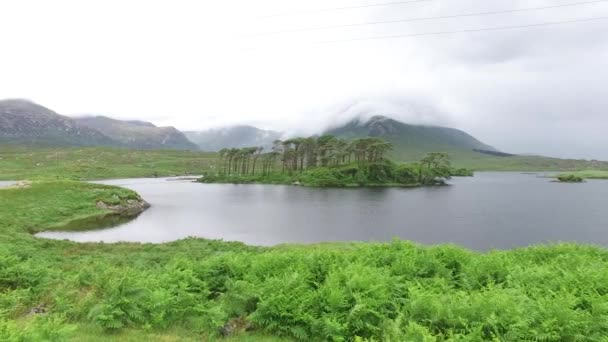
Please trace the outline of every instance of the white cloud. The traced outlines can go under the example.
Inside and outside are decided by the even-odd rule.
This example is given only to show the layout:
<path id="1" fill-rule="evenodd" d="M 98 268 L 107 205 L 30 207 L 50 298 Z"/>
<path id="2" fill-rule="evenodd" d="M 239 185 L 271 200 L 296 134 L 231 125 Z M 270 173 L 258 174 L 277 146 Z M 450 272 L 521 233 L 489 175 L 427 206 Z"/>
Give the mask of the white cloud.
<path id="1" fill-rule="evenodd" d="M 608 2 L 520 13 L 333 29 L 248 37 L 252 33 L 309 27 L 565 4 L 569 1 L 444 1 L 261 18 L 266 14 L 375 3 L 382 1 L 244 1 L 144 1 L 21 0 L 0 2 L 0 43 L 0 98 L 18 97 L 29 98 L 64 114 L 100 113 L 120 118 L 139 118 L 188 130 L 237 123 L 251 123 L 272 129 L 311 131 L 359 111 L 365 115 L 378 111 L 407 121 L 448 125 L 464 129 L 488 143 L 508 151 L 608 159 L 608 139 L 598 127 L 606 126 L 605 109 L 608 103 L 604 93 L 608 62 L 608 20 L 529 29 L 315 45 L 316 41 L 514 25 L 608 16 Z"/>

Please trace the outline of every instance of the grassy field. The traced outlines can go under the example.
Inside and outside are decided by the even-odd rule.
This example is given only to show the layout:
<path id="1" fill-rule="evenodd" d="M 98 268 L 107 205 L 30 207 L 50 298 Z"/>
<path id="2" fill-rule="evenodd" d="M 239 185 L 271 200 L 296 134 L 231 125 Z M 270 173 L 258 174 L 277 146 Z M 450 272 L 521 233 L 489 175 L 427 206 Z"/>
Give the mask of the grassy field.
<path id="1" fill-rule="evenodd" d="M 553 158 L 538 156 L 516 156 L 504 157 L 494 156 L 478 153 L 471 151 L 447 151 L 451 155 L 454 167 L 462 167 L 472 169 L 479 171 L 515 171 L 524 172 L 547 171 L 574 171 L 592 169 L 608 170 L 608 162 L 598 161 Z M 404 160 L 410 158 L 400 158 Z"/>
<path id="2" fill-rule="evenodd" d="M 228 341 L 431 341 L 440 340 L 473 341 L 488 340 L 599 341 L 608 339 L 608 271 L 608 251 L 603 248 L 572 244 L 563 244 L 484 253 L 477 253 L 452 245 L 425 247 L 397 239 L 389 243 L 339 243 L 312 245 L 285 245 L 269 248 L 200 239 L 188 239 L 166 244 L 101 244 L 36 239 L 30 233 L 50 229 L 58 229 L 72 220 L 106 213 L 95 206 L 96 201 L 121 202 L 138 196 L 130 190 L 73 181 L 38 181 L 28 188 L 0 190 L 0 341 L 194 341 L 223 339 L 222 332 L 230 334 Z"/>
<path id="3" fill-rule="evenodd" d="M 73 148 L 37 148 L 0 145 L 0 180 L 11 180 L 48 178 L 95 179 L 145 177 L 198 174 L 215 164 L 216 153 L 210 153 L 169 150 L 133 150 L 101 147 Z"/>
<path id="4" fill-rule="evenodd" d="M 213 153 L 167 150 L 145 151 L 110 148 L 60 148 L 22 147 L 11 145 L 0 145 L 0 180 L 39 179 L 78 179 L 82 180 L 162 176 L 200 174 L 215 167 L 217 154 Z M 593 161 L 556 159 L 552 158 L 523 156 L 499 157 L 459 150 L 460 151 L 449 151 L 453 166 L 457 168 L 467 168 L 479 171 L 576 171 L 594 169 L 600 171 L 608 171 L 608 163 Z M 426 154 L 416 151 L 401 151 L 390 156 L 398 162 L 411 162 L 420 160 Z"/>

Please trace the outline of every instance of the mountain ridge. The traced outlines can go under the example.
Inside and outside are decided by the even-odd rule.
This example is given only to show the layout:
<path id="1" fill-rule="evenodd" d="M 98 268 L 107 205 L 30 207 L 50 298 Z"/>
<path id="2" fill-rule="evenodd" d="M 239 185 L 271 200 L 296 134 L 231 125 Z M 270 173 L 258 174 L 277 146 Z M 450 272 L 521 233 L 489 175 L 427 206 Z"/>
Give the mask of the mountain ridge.
<path id="1" fill-rule="evenodd" d="M 60 146 L 118 146 L 111 139 L 100 132 L 77 124 L 72 118 L 64 116 L 31 101 L 19 99 L 0 100 L 0 141 L 8 143 L 29 144 L 54 144 Z"/>
<path id="2" fill-rule="evenodd" d="M 75 118 L 62 115 L 46 107 L 25 99 L 7 99 L 0 101 L 0 143 L 30 145 L 55 146 L 98 146 L 119 147 L 137 149 L 168 149 L 197 150 L 197 146 L 191 142 L 179 131 L 173 127 L 157 127 L 151 123 L 138 120 L 123 121 L 101 116 L 90 116 Z"/>
<path id="3" fill-rule="evenodd" d="M 235 125 L 200 131 L 184 131 L 185 136 L 199 147 L 202 151 L 218 151 L 223 148 L 239 148 L 255 146 L 261 146 L 265 148 L 270 148 L 273 141 L 279 139 L 283 134 L 282 132 L 260 129 L 256 127 L 247 125 Z"/>
<path id="4" fill-rule="evenodd" d="M 242 147 L 263 146 L 270 150 L 273 140 L 292 137 L 281 132 L 264 130 L 251 126 L 242 125 L 198 132 L 181 132 L 172 127 L 165 129 L 143 120 L 118 120 L 106 117 L 105 120 L 128 128 L 127 132 L 146 130 L 155 131 L 154 138 L 139 145 L 139 141 L 132 137 L 132 141 L 121 141 L 115 135 L 114 139 L 107 135 L 82 123 L 82 118 L 73 118 L 59 114 L 45 107 L 27 100 L 17 99 L 0 100 L 0 144 L 48 147 L 80 147 L 93 146 L 138 149 L 168 149 L 199 150 L 198 145 L 188 139 L 187 135 L 199 138 L 209 131 L 213 133 L 207 140 L 207 144 L 215 144 L 208 151 L 231 147 Z M 428 152 L 445 152 L 449 153 L 455 166 L 472 168 L 482 170 L 531 170 L 540 171 L 550 169 L 570 170 L 579 169 L 608 168 L 608 162 L 593 160 L 552 158 L 540 156 L 515 155 L 503 152 L 478 140 L 466 132 L 448 127 L 424 125 L 412 125 L 384 116 L 378 115 L 366 120 L 356 118 L 343 124 L 329 128 L 318 134 L 329 133 L 345 139 L 354 139 L 369 136 L 378 136 L 392 143 L 395 148 L 389 155 L 391 159 L 401 162 L 409 162 L 419 160 Z M 163 133 L 175 133 L 184 137 L 180 141 L 186 146 L 176 147 L 163 138 Z M 226 138 L 233 139 L 231 144 L 226 143 Z"/>
<path id="5" fill-rule="evenodd" d="M 182 132 L 171 126 L 167 127 L 158 127 L 149 122 L 137 120 L 119 120 L 104 116 L 98 115 L 96 116 L 90 116 L 73 118 L 79 125 L 97 130 L 112 139 L 127 147 L 142 149 L 164 149 L 195 150 L 199 148 L 187 138 Z"/>
<path id="6" fill-rule="evenodd" d="M 352 139 L 370 136 L 381 138 L 393 144 L 394 148 L 391 157 L 401 160 L 415 160 L 427 153 L 441 151 L 456 154 L 480 154 L 476 151 L 486 151 L 500 153 L 496 148 L 480 141 L 464 131 L 449 127 L 430 125 L 414 125 L 405 123 L 383 115 L 376 115 L 368 119 L 356 118 L 340 126 L 331 128 L 325 131 L 324 134 L 331 134 L 344 139 Z"/>
<path id="7" fill-rule="evenodd" d="M 261 129 L 246 125 L 238 125 L 200 131 L 188 131 L 182 132 L 173 127 L 157 127 L 152 123 L 140 120 L 118 120 L 103 115 L 71 117 L 63 116 L 30 100 L 0 100 L 0 141 L 21 144 L 33 144 L 67 146 L 104 146 L 123 147 L 135 149 L 171 149 L 217 151 L 223 148 L 236 148 L 260 146 L 270 149 L 275 140 L 288 136 L 281 132 Z M 353 139 L 368 136 L 380 137 L 392 143 L 394 147 L 391 157 L 400 160 L 410 160 L 418 158 L 427 152 L 444 151 L 453 153 L 482 154 L 475 151 L 500 152 L 496 149 L 480 141 L 463 131 L 447 127 L 408 124 L 383 115 L 376 115 L 369 119 L 355 118 L 345 124 L 331 128 L 320 134 L 332 134 L 345 139 Z"/>
<path id="8" fill-rule="evenodd" d="M 152 123 L 140 120 L 119 120 L 101 115 L 82 116 L 73 118 L 61 115 L 45 107 L 27 100 L 12 99 L 0 101 L 0 142 L 66 146 L 102 146 L 123 147 L 135 149 L 171 149 L 217 151 L 223 148 L 236 148 L 260 146 L 270 149 L 274 141 L 288 136 L 281 132 L 261 129 L 246 125 L 237 125 L 199 131 L 180 131 L 173 127 L 158 127 Z M 463 131 L 448 127 L 408 124 L 384 115 L 375 115 L 368 119 L 355 118 L 344 124 L 326 130 L 319 134 L 332 134 L 345 139 L 353 139 L 368 136 L 380 137 L 392 143 L 395 147 L 391 157 L 400 160 L 408 160 L 415 159 L 428 152 L 439 151 L 457 153 L 482 154 L 476 151 L 496 152 L 502 154 L 497 149 L 482 142 Z"/>

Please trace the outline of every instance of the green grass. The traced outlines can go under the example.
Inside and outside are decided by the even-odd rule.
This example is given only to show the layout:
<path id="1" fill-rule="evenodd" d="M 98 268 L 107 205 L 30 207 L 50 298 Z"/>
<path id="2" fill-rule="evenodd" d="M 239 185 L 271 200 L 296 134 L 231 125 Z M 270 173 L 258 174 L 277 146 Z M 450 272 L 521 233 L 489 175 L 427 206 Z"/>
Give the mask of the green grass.
<path id="1" fill-rule="evenodd" d="M 216 154 L 199 152 L 168 150 L 133 150 L 101 147 L 73 148 L 61 147 L 63 148 L 23 147 L 8 145 L 0 145 L 0 180 L 41 179 L 57 179 L 66 178 L 91 180 L 98 179 L 147 177 L 198 174 L 215 163 Z"/>
<path id="2" fill-rule="evenodd" d="M 84 180 L 147 177 L 198 174 L 211 170 L 217 163 L 217 153 L 165 150 L 147 150 L 143 151 L 114 148 L 96 147 L 71 148 L 23 147 L 12 145 L 0 145 L 0 180 L 41 179 L 73 179 Z M 449 152 L 454 167 L 472 169 L 478 171 L 578 171 L 592 169 L 608 173 L 608 163 L 594 161 L 561 159 L 529 156 L 497 157 L 464 150 L 451 150 L 445 147 L 437 146 L 437 151 Z M 389 156 L 399 162 L 414 162 L 419 160 L 427 153 L 421 150 L 410 150 L 406 148 L 399 147 Z"/>
<path id="3" fill-rule="evenodd" d="M 459 137 L 453 137 L 450 143 L 440 138 L 450 134 L 445 132 L 441 133 L 435 128 L 426 128 L 415 126 L 396 124 L 397 131 L 381 137 L 393 144 L 394 148 L 389 154 L 391 160 L 408 163 L 420 160 L 429 152 L 446 152 L 451 156 L 453 166 L 459 168 L 467 168 L 482 171 L 572 171 L 591 169 L 608 170 L 608 162 L 577 159 L 563 159 L 538 156 L 516 156 L 504 157 L 494 156 L 473 151 L 473 147 L 464 147 L 468 144 Z M 366 136 L 369 132 L 365 126 L 349 127 L 349 134 L 340 136 L 350 139 Z"/>
<path id="4" fill-rule="evenodd" d="M 201 341 L 221 339 L 220 328 L 233 322 L 240 332 L 227 341 L 425 341 L 446 340 L 473 341 L 488 340 L 599 341 L 608 339 L 608 256 L 608 249 L 576 244 L 562 244 L 480 253 L 451 245 L 428 247 L 398 240 L 387 243 L 330 243 L 314 245 L 285 245 L 269 248 L 200 239 L 188 239 L 166 244 L 100 244 L 36 239 L 29 232 L 51 229 L 76 218 L 105 214 L 94 205 L 97 200 L 124 201 L 137 195 L 130 190 L 71 181 L 36 182 L 29 188 L 0 190 L 0 341 Z M 45 314 L 28 314 L 35 307 L 44 308 Z"/>
<path id="5" fill-rule="evenodd" d="M 608 171 L 608 162 L 573 159 L 563 159 L 538 156 L 514 156 L 506 157 L 492 156 L 471 151 L 445 150 L 451 155 L 453 167 L 462 167 L 472 169 L 478 171 L 510 171 L 529 172 L 552 171 L 574 171 L 590 169 L 594 168 Z M 417 160 L 412 157 L 400 157 L 399 160 L 408 161 Z"/>

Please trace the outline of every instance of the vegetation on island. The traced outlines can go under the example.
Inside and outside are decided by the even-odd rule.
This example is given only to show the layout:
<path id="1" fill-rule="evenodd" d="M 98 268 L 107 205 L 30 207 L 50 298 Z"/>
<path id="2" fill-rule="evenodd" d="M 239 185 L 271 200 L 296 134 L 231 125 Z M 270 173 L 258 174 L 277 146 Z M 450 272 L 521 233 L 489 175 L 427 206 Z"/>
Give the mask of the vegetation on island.
<path id="1" fill-rule="evenodd" d="M 603 248 L 573 244 L 561 244 L 481 253 L 450 245 L 427 247 L 397 240 L 385 243 L 339 243 L 308 245 L 285 245 L 269 248 L 200 239 L 187 239 L 167 244 L 99 243 L 77 243 L 34 238 L 30 233 L 57 228 L 73 220 L 108 213 L 95 205 L 98 200 L 119 203 L 138 197 L 133 191 L 114 187 L 70 181 L 38 182 L 24 188 L 0 189 L 0 341 L 192 341 L 225 339 L 229 341 L 424 341 L 454 340 L 463 341 L 500 340 L 574 341 L 581 340 L 599 341 L 608 338 L 608 271 L 608 251 Z"/>
<path id="2" fill-rule="evenodd" d="M 566 175 L 561 175 L 557 176 L 557 180 L 560 182 L 573 183 L 579 183 L 584 182 L 584 179 L 582 177 L 572 174 L 564 174 Z"/>
<path id="3" fill-rule="evenodd" d="M 298 184 L 308 186 L 331 187 L 360 186 L 409 186 L 442 184 L 453 175 L 462 176 L 472 176 L 472 171 L 465 169 L 452 169 L 449 156 L 445 153 L 428 153 L 420 162 L 409 164 L 396 164 L 385 157 L 392 148 L 391 144 L 379 138 L 369 137 L 349 141 L 329 135 L 319 137 L 297 138 L 282 141 L 276 140 L 271 151 L 264 153 L 263 147 L 252 147 L 236 149 L 222 149 L 219 153 L 220 157 L 214 171 L 205 173 L 199 181 L 207 183 L 256 183 L 279 184 Z"/>

